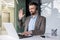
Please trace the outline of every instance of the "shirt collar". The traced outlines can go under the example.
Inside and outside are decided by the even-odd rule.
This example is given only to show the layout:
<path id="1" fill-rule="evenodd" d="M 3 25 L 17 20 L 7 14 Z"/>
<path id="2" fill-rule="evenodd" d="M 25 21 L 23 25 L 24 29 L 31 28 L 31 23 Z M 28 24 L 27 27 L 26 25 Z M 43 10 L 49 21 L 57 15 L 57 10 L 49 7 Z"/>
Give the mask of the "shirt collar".
<path id="1" fill-rule="evenodd" d="M 31 18 L 38 18 L 37 17 L 38 15 L 34 15 L 34 17 L 32 15 Z"/>

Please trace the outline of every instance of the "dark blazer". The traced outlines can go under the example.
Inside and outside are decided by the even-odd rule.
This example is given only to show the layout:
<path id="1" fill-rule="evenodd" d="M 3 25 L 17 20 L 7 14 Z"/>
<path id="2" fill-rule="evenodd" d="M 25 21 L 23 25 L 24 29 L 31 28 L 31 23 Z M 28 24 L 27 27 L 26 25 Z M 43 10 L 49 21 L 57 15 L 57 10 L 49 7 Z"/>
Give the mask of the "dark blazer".
<path id="1" fill-rule="evenodd" d="M 32 30 L 32 35 L 41 35 L 45 33 L 46 22 L 46 18 L 42 16 L 39 16 L 38 14 L 38 16 L 35 23 L 35 28 L 36 29 Z M 30 19 L 30 15 L 28 18 L 27 16 L 25 23 L 22 23 L 21 19 L 19 22 L 19 26 L 21 27 L 22 25 L 24 27 L 24 31 L 27 31 L 27 29 Z"/>

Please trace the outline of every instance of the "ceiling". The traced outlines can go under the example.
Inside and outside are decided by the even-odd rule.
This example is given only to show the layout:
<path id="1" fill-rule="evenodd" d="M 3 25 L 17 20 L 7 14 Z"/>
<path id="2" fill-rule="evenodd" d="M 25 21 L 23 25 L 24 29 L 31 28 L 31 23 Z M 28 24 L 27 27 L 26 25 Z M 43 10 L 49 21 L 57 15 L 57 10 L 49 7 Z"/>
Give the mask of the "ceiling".
<path id="1" fill-rule="evenodd" d="M 0 0 L 0 4 L 6 5 L 10 7 L 14 7 L 14 0 Z M 49 3 L 53 1 L 54 0 L 48 0 L 50 1 L 47 0 L 43 1 L 45 0 L 41 0 L 42 4 Z M 17 3 L 17 0 L 16 1 Z"/>
<path id="2" fill-rule="evenodd" d="M 14 7 L 14 0 L 0 0 L 0 4 L 5 5 L 10 7 Z"/>

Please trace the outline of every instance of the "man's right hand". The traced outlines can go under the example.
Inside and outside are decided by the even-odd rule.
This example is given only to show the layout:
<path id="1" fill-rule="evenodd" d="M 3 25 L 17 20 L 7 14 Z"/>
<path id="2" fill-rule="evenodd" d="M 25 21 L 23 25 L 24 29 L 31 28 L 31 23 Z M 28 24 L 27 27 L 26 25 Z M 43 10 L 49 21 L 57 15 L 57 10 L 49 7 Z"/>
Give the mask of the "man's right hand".
<path id="1" fill-rule="evenodd" d="M 19 12 L 18 16 L 20 20 L 21 19 L 24 17 L 23 13 L 23 9 L 20 9 Z"/>
<path id="2" fill-rule="evenodd" d="M 27 36 L 33 34 L 27 31 L 26 31 L 22 33 L 22 35 Z"/>

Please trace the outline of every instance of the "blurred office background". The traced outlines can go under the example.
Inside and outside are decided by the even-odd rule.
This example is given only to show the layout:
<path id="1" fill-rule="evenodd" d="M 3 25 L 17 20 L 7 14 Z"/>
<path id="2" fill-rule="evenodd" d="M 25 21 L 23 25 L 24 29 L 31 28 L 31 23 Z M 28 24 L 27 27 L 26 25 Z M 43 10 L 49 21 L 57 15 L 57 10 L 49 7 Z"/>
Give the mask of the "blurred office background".
<path id="1" fill-rule="evenodd" d="M 6 22 L 10 22 L 14 24 L 14 0 L 0 0 L 0 34 L 7 34 L 7 33 L 3 25 L 2 24 Z"/>
<path id="2" fill-rule="evenodd" d="M 27 16 L 31 15 L 26 13 L 28 13 L 29 13 L 28 8 L 28 3 L 32 1 L 37 2 L 39 4 L 38 8 L 39 6 L 39 11 L 38 9 L 39 14 L 46 17 L 46 32 L 44 33 L 51 33 L 52 28 L 53 29 L 57 29 L 57 33 L 60 34 L 60 0 L 0 0 L 0 35 L 4 34 L 8 34 L 7 33 L 3 25 L 2 24 L 2 23 L 9 22 L 13 23 L 16 30 L 16 31 L 20 32 L 18 31 L 23 31 L 23 29 L 19 29 L 18 26 L 18 20 L 17 22 L 18 16 L 18 12 L 20 8 L 23 8 L 24 10 L 25 15 L 26 14 L 26 16 Z"/>

